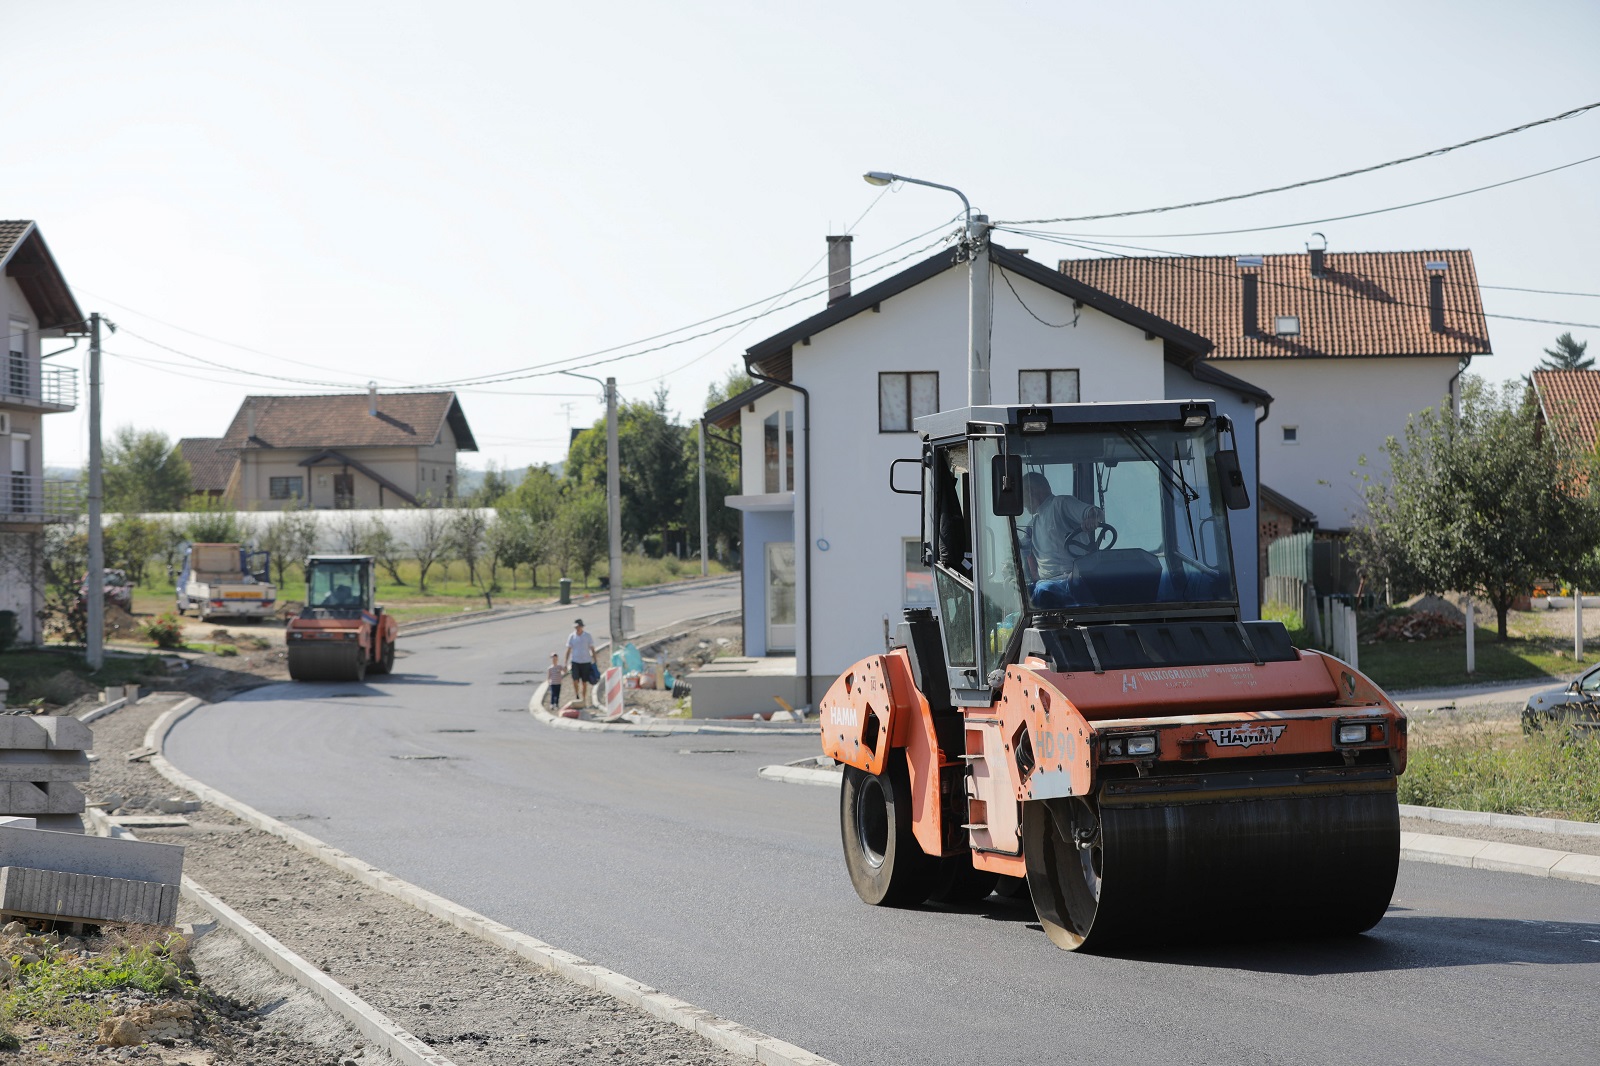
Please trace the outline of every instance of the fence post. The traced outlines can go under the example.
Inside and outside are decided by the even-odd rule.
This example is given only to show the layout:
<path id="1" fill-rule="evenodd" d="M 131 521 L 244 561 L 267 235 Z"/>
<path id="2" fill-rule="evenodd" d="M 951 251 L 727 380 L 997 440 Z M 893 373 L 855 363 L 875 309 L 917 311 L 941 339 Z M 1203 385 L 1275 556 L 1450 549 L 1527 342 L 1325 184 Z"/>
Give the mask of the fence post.
<path id="1" fill-rule="evenodd" d="M 1355 608 L 1348 608 L 1347 622 L 1349 643 L 1349 655 L 1347 659 L 1352 668 L 1359 669 L 1358 626 L 1358 617 Z"/>
<path id="2" fill-rule="evenodd" d="M 1574 662 L 1584 662 L 1583 612 L 1582 593 L 1575 585 L 1572 590 L 1574 606 Z"/>
<path id="3" fill-rule="evenodd" d="M 1466 671 L 1469 676 L 1475 673 L 1475 602 L 1469 597 L 1466 602 L 1465 618 L 1466 626 Z"/>
<path id="4" fill-rule="evenodd" d="M 1323 629 L 1320 618 L 1320 606 L 1314 586 L 1308 583 L 1303 586 L 1302 599 L 1302 613 L 1304 618 L 1310 644 L 1315 647 L 1323 647 Z"/>

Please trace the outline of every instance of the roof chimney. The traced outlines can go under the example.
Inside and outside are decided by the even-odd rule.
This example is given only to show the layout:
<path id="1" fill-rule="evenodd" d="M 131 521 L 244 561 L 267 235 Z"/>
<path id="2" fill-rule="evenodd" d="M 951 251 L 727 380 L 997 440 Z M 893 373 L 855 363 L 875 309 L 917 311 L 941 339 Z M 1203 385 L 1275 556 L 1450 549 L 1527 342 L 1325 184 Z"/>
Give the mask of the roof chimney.
<path id="1" fill-rule="evenodd" d="M 828 248 L 829 284 L 828 306 L 832 305 L 851 296 L 851 244 L 854 238 L 849 235 L 830 235 L 826 237 Z"/>
<path id="2" fill-rule="evenodd" d="M 246 444 L 255 439 L 257 428 L 257 419 L 256 404 L 254 398 L 248 398 L 246 402 L 247 433 Z"/>
<path id="3" fill-rule="evenodd" d="M 1263 265 L 1264 259 L 1260 256 L 1239 256 L 1235 263 L 1243 270 L 1242 277 L 1242 327 L 1245 335 L 1252 336 L 1259 334 L 1258 317 L 1258 289 L 1259 279 L 1255 271 Z"/>
<path id="4" fill-rule="evenodd" d="M 1326 238 L 1320 233 L 1314 233 L 1313 237 L 1320 239 L 1320 247 L 1312 247 L 1309 243 L 1307 247 L 1310 257 L 1310 273 L 1313 278 L 1322 278 L 1326 276 L 1325 255 L 1327 245 Z"/>
<path id="5" fill-rule="evenodd" d="M 1430 326 L 1431 331 L 1437 333 L 1445 333 L 1443 291 L 1443 283 L 1448 266 L 1448 261 L 1427 261 L 1424 268 L 1428 271 L 1429 291 L 1428 303 Z"/>
<path id="6" fill-rule="evenodd" d="M 377 405 L 377 387 L 375 381 L 369 381 L 368 386 L 368 412 L 369 416 L 376 416 L 378 412 Z"/>

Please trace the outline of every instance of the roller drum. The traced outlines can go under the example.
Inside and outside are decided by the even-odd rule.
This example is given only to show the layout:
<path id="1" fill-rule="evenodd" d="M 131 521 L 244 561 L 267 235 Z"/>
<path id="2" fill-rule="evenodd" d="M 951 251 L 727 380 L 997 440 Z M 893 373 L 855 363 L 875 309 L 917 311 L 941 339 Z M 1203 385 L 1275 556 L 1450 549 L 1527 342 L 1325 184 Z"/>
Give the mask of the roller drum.
<path id="1" fill-rule="evenodd" d="M 1399 813 L 1392 780 L 1375 790 L 1321 794 L 1168 801 L 1146 796 L 1137 804 L 1099 806 L 1079 798 L 1028 803 L 1024 810 L 1024 842 L 1030 891 L 1046 931 L 1060 947 L 1094 949 L 1127 942 L 1183 943 L 1198 939 L 1252 939 L 1357 933 L 1373 927 L 1383 916 L 1393 893 L 1399 862 Z"/>
<path id="2" fill-rule="evenodd" d="M 354 641 L 337 643 L 291 642 L 287 652 L 287 663 L 291 679 L 303 681 L 364 681 L 367 663 L 364 650 Z"/>

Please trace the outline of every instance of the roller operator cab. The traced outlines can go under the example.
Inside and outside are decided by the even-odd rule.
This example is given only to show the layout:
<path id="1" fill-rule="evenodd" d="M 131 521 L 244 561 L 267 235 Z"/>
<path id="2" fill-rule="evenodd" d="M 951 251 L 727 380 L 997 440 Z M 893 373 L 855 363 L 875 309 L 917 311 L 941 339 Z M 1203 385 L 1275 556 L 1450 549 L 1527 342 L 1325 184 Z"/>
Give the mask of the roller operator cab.
<path id="1" fill-rule="evenodd" d="M 861 660 L 831 686 L 821 705 L 823 752 L 844 764 L 840 825 L 848 872 L 861 898 L 876 905 L 971 901 L 995 891 L 1030 894 L 1046 932 L 1067 949 L 1155 939 L 1186 940 L 1218 929 L 1251 937 L 1363 932 L 1382 918 L 1392 894 L 1400 854 L 1396 780 L 1405 765 L 1406 720 L 1395 705 L 1356 669 L 1324 653 L 1294 649 L 1281 623 L 1242 620 L 1229 533 L 1229 512 L 1250 506 L 1230 426 L 1208 400 L 964 408 L 917 419 L 923 455 L 895 463 L 890 487 L 921 496 L 923 556 L 933 575 L 936 608 L 907 610 L 893 650 Z"/>
<path id="2" fill-rule="evenodd" d="M 393 669 L 398 623 L 375 602 L 375 559 L 370 556 L 340 555 L 314 555 L 305 562 L 307 598 L 298 616 L 290 620 L 286 633 L 288 669 L 294 680 L 364 680 L 367 673 L 387 674 Z"/>

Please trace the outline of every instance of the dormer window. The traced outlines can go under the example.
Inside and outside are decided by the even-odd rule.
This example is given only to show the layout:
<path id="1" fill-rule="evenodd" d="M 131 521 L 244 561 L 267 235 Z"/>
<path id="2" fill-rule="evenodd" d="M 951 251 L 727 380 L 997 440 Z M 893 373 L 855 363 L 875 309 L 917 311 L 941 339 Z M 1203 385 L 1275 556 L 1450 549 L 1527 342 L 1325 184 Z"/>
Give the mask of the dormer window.
<path id="1" fill-rule="evenodd" d="M 1275 333 L 1280 336 L 1294 336 L 1300 334 L 1300 320 L 1298 316 L 1289 316 L 1281 315 L 1276 317 Z"/>

